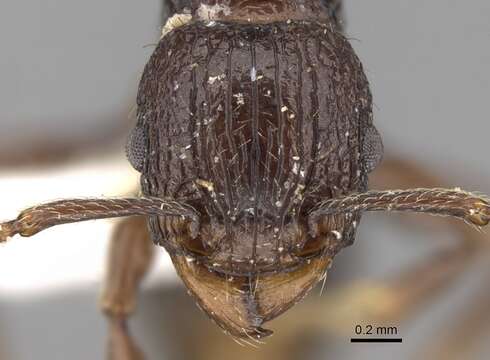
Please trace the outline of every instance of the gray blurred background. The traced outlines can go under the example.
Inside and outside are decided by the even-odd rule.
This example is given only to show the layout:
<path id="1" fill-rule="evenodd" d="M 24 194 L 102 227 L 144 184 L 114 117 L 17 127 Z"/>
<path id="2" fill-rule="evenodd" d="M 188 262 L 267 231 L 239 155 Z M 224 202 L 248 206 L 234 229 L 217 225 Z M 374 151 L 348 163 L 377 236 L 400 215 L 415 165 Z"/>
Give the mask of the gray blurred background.
<path id="1" fill-rule="evenodd" d="M 430 1 L 346 0 L 347 34 L 362 60 L 372 87 L 375 103 L 375 121 L 384 138 L 386 153 L 413 160 L 442 175 L 448 174 L 447 184 L 490 193 L 489 123 L 490 87 L 490 2 L 482 0 L 468 2 L 434 0 Z M 110 145 L 121 124 L 130 124 L 139 76 L 159 37 L 165 10 L 160 0 L 134 1 L 125 0 L 83 1 L 65 0 L 25 1 L 3 0 L 0 4 L 0 159 L 9 159 L 28 149 L 39 149 L 38 144 L 63 148 L 70 144 L 80 144 L 81 149 L 104 138 Z M 106 325 L 94 306 L 99 283 L 91 280 L 76 287 L 62 288 L 37 296 L 35 290 L 14 296 L 7 291 L 0 292 L 0 352 L 6 352 L 5 359 L 20 360 L 43 359 L 103 359 Z M 402 230 L 385 215 L 368 215 L 364 221 L 355 244 L 336 259 L 332 276 L 346 281 L 364 276 L 394 272 L 404 263 L 424 255 L 435 246 L 422 232 Z M 188 306 L 190 312 L 195 310 L 190 299 L 182 295 L 177 281 L 170 275 L 159 285 L 146 286 L 141 300 L 143 307 L 134 317 L 133 328 L 151 359 L 178 358 L 165 334 L 183 327 L 172 315 L 174 306 Z M 461 310 L 461 297 L 475 277 L 470 275 L 460 289 L 444 294 L 440 302 L 402 328 L 403 345 L 352 347 L 347 340 L 337 346 L 336 359 L 358 357 L 378 359 L 409 358 L 412 350 L 423 344 L 435 334 L 448 316 Z M 312 358 L 326 358 L 329 344 L 315 344 Z M 484 345 L 473 354 L 475 359 L 489 358 L 490 348 Z M 29 268 L 20 252 L 15 255 L 17 266 Z M 118 154 L 116 146 L 96 149 L 107 154 Z M 0 282 L 11 274 L 7 268 L 0 275 Z M 2 170 L 3 179 L 8 179 L 12 172 Z M 59 197 L 73 196 L 73 193 L 59 193 Z M 1 188 L 0 193 L 10 193 L 9 188 Z M 83 149 L 88 159 L 93 152 Z M 51 253 L 44 256 L 61 256 Z"/>

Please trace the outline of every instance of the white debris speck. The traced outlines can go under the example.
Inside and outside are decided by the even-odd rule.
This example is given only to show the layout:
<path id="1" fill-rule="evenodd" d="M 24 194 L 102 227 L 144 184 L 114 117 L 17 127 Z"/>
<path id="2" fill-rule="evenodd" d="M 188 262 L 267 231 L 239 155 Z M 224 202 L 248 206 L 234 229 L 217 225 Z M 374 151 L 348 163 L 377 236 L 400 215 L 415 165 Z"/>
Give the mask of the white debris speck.
<path id="1" fill-rule="evenodd" d="M 305 171 L 303 170 L 300 171 L 300 176 L 304 178 L 305 176 Z"/>
<path id="2" fill-rule="evenodd" d="M 291 113 L 289 116 L 290 119 L 294 119 L 295 118 L 295 114 Z"/>
<path id="3" fill-rule="evenodd" d="M 293 156 L 292 159 L 296 161 L 299 161 L 300 159 L 300 157 L 298 156 Z"/>
<path id="4" fill-rule="evenodd" d="M 185 149 L 187 150 L 191 148 L 191 145 L 190 144 L 186 146 Z"/>
<path id="5" fill-rule="evenodd" d="M 234 94 L 233 97 L 235 97 L 237 100 L 237 104 L 240 105 L 244 105 L 245 103 L 243 93 L 236 93 L 238 94 Z"/>
<path id="6" fill-rule="evenodd" d="M 250 74 L 251 80 L 252 82 L 256 81 L 256 71 L 255 67 L 252 67 Z"/>
<path id="7" fill-rule="evenodd" d="M 349 137 L 350 135 L 350 134 L 348 130 L 345 134 L 346 137 Z"/>
<path id="8" fill-rule="evenodd" d="M 359 111 L 358 107 L 355 107 L 355 112 L 358 113 L 359 113 Z"/>
<path id="9" fill-rule="evenodd" d="M 271 96 L 271 91 L 269 88 L 266 92 L 267 96 Z"/>
<path id="10" fill-rule="evenodd" d="M 190 257 L 185 257 L 186 261 L 189 263 L 193 262 L 194 260 L 194 258 Z"/>
<path id="11" fill-rule="evenodd" d="M 276 227 L 273 229 L 274 233 L 278 233 L 279 232 L 279 228 L 277 227 Z"/>
<path id="12" fill-rule="evenodd" d="M 207 27 L 211 27 L 217 24 L 216 23 L 215 21 L 209 21 L 206 25 Z"/>
<path id="13" fill-rule="evenodd" d="M 219 162 L 219 157 L 217 156 L 214 157 L 214 162 L 217 163 Z"/>
<path id="14" fill-rule="evenodd" d="M 295 195 L 298 196 L 302 195 L 303 192 L 305 188 L 305 185 L 301 184 L 299 184 L 296 189 L 295 191 Z"/>
<path id="15" fill-rule="evenodd" d="M 194 182 L 198 185 L 205 188 L 206 189 L 211 192 L 215 191 L 214 190 L 214 184 L 211 182 L 206 180 L 200 179 L 198 179 Z"/>
<path id="16" fill-rule="evenodd" d="M 192 69 L 198 66 L 198 64 L 196 63 L 194 63 L 190 65 L 191 70 Z"/>
<path id="17" fill-rule="evenodd" d="M 338 231 L 337 230 L 334 230 L 330 232 L 335 236 L 335 237 L 338 241 L 339 240 L 342 238 L 342 234 Z"/>
<path id="18" fill-rule="evenodd" d="M 174 84 L 174 91 L 178 90 L 179 86 L 179 85 L 176 81 Z"/>
<path id="19" fill-rule="evenodd" d="M 353 222 L 352 224 L 355 229 L 357 226 L 357 221 L 353 221 Z"/>
<path id="20" fill-rule="evenodd" d="M 294 163 L 292 171 L 294 174 L 298 174 L 299 168 L 299 163 Z"/>
<path id="21" fill-rule="evenodd" d="M 279 247 L 278 250 L 280 253 L 284 251 L 284 248 L 283 247 Z"/>
<path id="22" fill-rule="evenodd" d="M 280 201 L 276 201 L 275 203 L 276 207 L 280 207 L 284 204 Z"/>
<path id="23" fill-rule="evenodd" d="M 249 262 L 250 264 L 254 264 L 255 261 L 252 259 L 250 259 Z"/>
<path id="24" fill-rule="evenodd" d="M 213 5 L 209 5 L 201 3 L 199 7 L 196 12 L 197 17 L 202 20 L 215 20 L 219 19 L 223 15 L 227 16 L 231 14 L 231 10 L 229 6 L 224 5 L 220 4 Z"/>
<path id="25" fill-rule="evenodd" d="M 289 109 L 288 108 L 287 106 L 283 106 L 282 108 L 281 106 L 281 112 L 285 112 Z"/>
<path id="26" fill-rule="evenodd" d="M 226 76 L 227 75 L 223 73 L 223 74 L 215 76 L 210 76 L 208 79 L 208 83 L 212 85 L 213 84 L 217 81 L 219 81 L 223 80 Z"/>
<path id="27" fill-rule="evenodd" d="M 185 158 L 187 157 L 185 153 L 183 153 L 178 157 L 183 160 L 183 159 L 187 159 Z"/>
<path id="28" fill-rule="evenodd" d="M 192 18 L 191 14 L 181 13 L 183 14 L 176 14 L 169 18 L 166 23 L 162 29 L 161 37 L 163 38 L 166 35 L 174 29 L 182 26 L 189 22 Z"/>

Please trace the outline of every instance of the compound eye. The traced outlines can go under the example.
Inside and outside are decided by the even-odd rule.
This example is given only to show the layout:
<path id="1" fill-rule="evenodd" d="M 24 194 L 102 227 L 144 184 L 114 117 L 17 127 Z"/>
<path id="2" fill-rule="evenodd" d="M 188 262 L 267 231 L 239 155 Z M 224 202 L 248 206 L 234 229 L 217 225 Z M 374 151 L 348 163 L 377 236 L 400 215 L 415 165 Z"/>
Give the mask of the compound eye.
<path id="1" fill-rule="evenodd" d="M 374 126 L 370 126 L 366 131 L 362 147 L 362 154 L 365 168 L 368 173 L 373 171 L 377 167 L 381 161 L 383 157 L 383 145 L 381 136 L 377 130 Z"/>
<path id="2" fill-rule="evenodd" d="M 147 152 L 147 135 L 142 127 L 136 126 L 131 132 L 128 138 L 126 146 L 126 154 L 129 161 L 133 168 L 140 172 L 144 171 L 143 170 Z"/>

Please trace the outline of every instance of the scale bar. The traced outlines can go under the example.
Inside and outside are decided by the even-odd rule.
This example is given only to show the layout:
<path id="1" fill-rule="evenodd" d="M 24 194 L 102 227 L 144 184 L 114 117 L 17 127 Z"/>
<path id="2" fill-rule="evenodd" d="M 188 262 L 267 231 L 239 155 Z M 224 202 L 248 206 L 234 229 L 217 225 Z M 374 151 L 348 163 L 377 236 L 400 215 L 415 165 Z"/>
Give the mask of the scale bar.
<path id="1" fill-rule="evenodd" d="M 402 338 L 351 338 L 351 343 L 402 343 Z"/>

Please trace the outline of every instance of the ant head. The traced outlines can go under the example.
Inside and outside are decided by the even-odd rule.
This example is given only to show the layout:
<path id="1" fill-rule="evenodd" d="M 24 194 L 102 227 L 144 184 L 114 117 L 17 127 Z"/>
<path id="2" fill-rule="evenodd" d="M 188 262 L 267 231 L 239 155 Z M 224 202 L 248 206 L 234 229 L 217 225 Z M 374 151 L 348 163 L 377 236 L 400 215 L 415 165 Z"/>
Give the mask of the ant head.
<path id="1" fill-rule="evenodd" d="M 353 242 L 360 214 L 354 212 L 310 218 L 309 213 L 321 202 L 367 189 L 367 176 L 381 161 L 383 148 L 380 135 L 373 125 L 371 96 L 362 65 L 347 40 L 329 24 L 295 21 L 260 25 L 224 22 L 218 23 L 192 22 L 174 29 L 162 38 L 144 71 L 138 93 L 138 123 L 128 142 L 128 157 L 132 165 L 142 173 L 142 190 L 145 195 L 182 201 L 192 206 L 200 215 L 200 229 L 193 233 L 185 219 L 154 216 L 149 221 L 154 243 L 162 245 L 168 250 L 180 275 L 205 311 L 228 331 L 237 336 L 245 335 L 256 338 L 267 334 L 260 327 L 262 323 L 275 317 L 301 299 L 324 274 L 336 253 Z"/>

